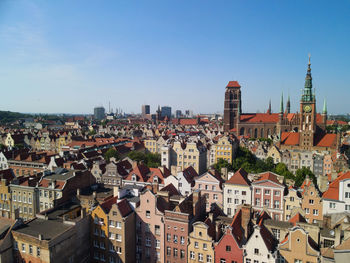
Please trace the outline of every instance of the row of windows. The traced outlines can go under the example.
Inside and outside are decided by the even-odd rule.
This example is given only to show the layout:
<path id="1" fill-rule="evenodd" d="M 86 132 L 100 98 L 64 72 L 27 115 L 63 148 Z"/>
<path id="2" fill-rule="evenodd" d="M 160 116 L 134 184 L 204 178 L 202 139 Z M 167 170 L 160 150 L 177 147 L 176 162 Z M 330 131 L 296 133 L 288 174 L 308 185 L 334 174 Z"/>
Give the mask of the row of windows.
<path id="1" fill-rule="evenodd" d="M 21 252 L 25 253 L 29 253 L 29 254 L 33 255 L 33 246 L 29 244 L 27 249 L 27 247 L 26 244 L 22 243 L 21 246 Z M 41 251 L 40 252 L 40 247 L 36 247 L 36 256 L 39 257 L 40 257 Z M 15 250 L 19 250 L 18 243 L 19 242 L 15 241 L 14 248 Z"/>
<path id="2" fill-rule="evenodd" d="M 204 257 L 203 253 L 198 253 L 197 256 L 199 262 L 204 262 Z M 191 260 L 195 260 L 196 258 L 196 253 L 194 251 L 190 251 L 190 258 Z M 211 255 L 207 255 L 206 258 L 206 262 L 209 263 L 214 262 L 212 261 L 212 257 Z"/>
<path id="3" fill-rule="evenodd" d="M 271 191 L 269 189 L 265 189 L 264 192 L 265 195 L 270 195 Z M 260 194 L 261 193 L 261 189 L 260 188 L 256 188 L 255 191 L 256 194 Z M 275 196 L 280 196 L 280 191 L 273 191 Z"/>
<path id="4" fill-rule="evenodd" d="M 168 257 L 173 256 L 175 258 L 179 257 L 178 256 L 178 250 L 177 248 L 173 248 L 173 254 L 172 251 L 171 247 L 167 247 L 167 256 L 170 256 Z M 185 250 L 182 250 L 181 248 L 180 253 L 180 258 L 185 258 Z"/>

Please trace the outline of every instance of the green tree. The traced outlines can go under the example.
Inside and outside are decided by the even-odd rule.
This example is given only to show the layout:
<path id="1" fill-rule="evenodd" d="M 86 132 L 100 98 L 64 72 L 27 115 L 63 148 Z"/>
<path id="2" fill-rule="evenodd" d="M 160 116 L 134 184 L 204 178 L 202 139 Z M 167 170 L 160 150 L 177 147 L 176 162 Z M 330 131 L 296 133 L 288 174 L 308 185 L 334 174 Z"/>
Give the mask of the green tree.
<path id="1" fill-rule="evenodd" d="M 221 169 L 223 168 L 227 168 L 229 172 L 230 171 L 232 170 L 232 165 L 227 161 L 221 158 L 213 165 L 214 168 L 217 172 L 221 173 Z"/>
<path id="2" fill-rule="evenodd" d="M 117 161 L 118 159 L 119 161 L 120 157 L 116 149 L 115 148 L 111 148 L 107 150 L 104 155 L 104 158 L 109 162 L 112 157 L 116 158 Z"/>
<path id="3" fill-rule="evenodd" d="M 307 175 L 310 179 L 312 179 L 314 184 L 317 185 L 317 181 L 315 176 L 310 169 L 306 168 L 307 167 L 302 167 L 302 168 L 297 170 L 295 174 L 295 185 L 296 187 L 300 187 L 304 181 Z"/>

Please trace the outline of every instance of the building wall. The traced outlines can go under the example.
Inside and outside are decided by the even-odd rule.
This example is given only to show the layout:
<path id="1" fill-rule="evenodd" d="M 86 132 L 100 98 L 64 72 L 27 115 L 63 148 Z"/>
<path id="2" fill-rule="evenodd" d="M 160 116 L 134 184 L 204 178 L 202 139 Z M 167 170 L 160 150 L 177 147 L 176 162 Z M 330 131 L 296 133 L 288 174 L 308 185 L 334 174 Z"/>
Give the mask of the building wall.
<path id="1" fill-rule="evenodd" d="M 310 223 L 316 222 L 318 219 L 318 221 L 322 221 L 323 217 L 323 203 L 321 198 L 318 194 L 318 192 L 316 188 L 311 183 L 310 187 L 306 187 L 306 189 L 303 195 L 302 199 L 302 203 L 301 207 L 305 212 L 305 219 Z"/>
<path id="2" fill-rule="evenodd" d="M 289 193 L 285 196 L 284 197 L 284 221 L 288 221 L 291 217 L 292 215 L 292 211 L 294 207 L 301 207 L 301 199 L 297 194 L 297 190 L 293 189 L 289 189 L 288 192 Z"/>
<path id="3" fill-rule="evenodd" d="M 239 185 L 235 185 L 226 183 L 224 184 L 223 185 L 223 201 L 224 211 L 228 216 L 232 216 L 236 213 L 237 209 L 237 205 L 238 206 L 245 203 L 246 204 L 252 204 L 252 191 L 250 186 Z"/>
<path id="4" fill-rule="evenodd" d="M 214 262 L 215 258 L 213 239 L 208 234 L 208 227 L 205 223 L 201 222 L 196 222 L 193 226 L 193 230 L 190 234 L 189 238 L 188 253 L 188 263 L 203 262 Z M 190 256 L 194 254 L 194 258 Z M 199 260 L 201 256 L 202 260 Z M 198 246 L 195 245 L 198 244 Z"/>

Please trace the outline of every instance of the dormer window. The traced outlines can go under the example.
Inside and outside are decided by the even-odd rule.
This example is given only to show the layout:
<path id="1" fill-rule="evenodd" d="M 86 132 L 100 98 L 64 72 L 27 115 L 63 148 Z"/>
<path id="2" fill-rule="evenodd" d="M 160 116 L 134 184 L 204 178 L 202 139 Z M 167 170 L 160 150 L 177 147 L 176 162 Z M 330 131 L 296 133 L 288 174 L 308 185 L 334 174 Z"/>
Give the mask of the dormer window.
<path id="1" fill-rule="evenodd" d="M 153 179 L 153 182 L 157 183 L 158 181 L 158 177 L 156 175 Z"/>
<path id="2" fill-rule="evenodd" d="M 135 174 L 133 174 L 132 177 L 132 181 L 137 181 L 137 178 Z"/>

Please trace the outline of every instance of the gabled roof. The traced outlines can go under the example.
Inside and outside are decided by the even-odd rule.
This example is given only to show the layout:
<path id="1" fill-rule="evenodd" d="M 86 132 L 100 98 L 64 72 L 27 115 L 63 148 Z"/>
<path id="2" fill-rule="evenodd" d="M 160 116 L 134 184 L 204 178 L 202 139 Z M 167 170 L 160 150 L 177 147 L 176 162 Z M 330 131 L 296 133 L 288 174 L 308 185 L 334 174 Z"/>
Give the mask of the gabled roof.
<path id="1" fill-rule="evenodd" d="M 252 184 L 251 183 L 249 179 L 247 178 L 248 174 L 243 168 L 239 168 L 241 169 L 237 170 L 231 178 L 224 183 L 227 184 L 244 185 L 248 186 Z"/>
<path id="2" fill-rule="evenodd" d="M 279 119 L 279 114 L 277 113 L 270 113 L 272 114 L 266 113 L 246 113 L 240 115 L 240 122 L 257 123 L 277 123 Z M 251 133 L 250 135 L 252 135 Z"/>
<path id="3" fill-rule="evenodd" d="M 350 171 L 341 175 L 332 182 L 329 186 L 327 190 L 327 191 L 324 192 L 322 197 L 325 199 L 339 200 L 339 182 L 346 179 L 350 179 Z"/>
<path id="4" fill-rule="evenodd" d="M 173 184 L 168 184 L 168 185 L 164 187 L 161 189 L 160 190 L 160 191 L 169 192 L 170 197 L 171 196 L 176 195 L 181 195 L 181 193 L 177 190 Z"/>
<path id="5" fill-rule="evenodd" d="M 260 174 L 260 177 L 252 183 L 254 184 L 259 183 L 265 181 L 270 181 L 275 183 L 281 186 L 283 186 L 278 180 L 276 174 L 275 174 L 271 172 L 267 172 Z"/>

